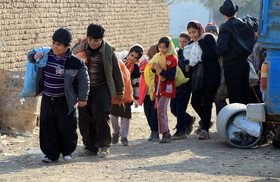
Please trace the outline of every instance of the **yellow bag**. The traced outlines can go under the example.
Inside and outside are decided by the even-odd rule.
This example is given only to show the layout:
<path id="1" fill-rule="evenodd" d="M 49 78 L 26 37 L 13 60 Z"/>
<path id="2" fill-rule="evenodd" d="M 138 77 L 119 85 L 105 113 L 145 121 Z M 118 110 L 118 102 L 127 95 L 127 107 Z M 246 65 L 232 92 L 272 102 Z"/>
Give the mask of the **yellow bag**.
<path id="1" fill-rule="evenodd" d="M 188 82 L 190 78 L 185 78 L 185 77 L 182 71 L 179 66 L 177 66 L 176 79 L 176 87 L 177 87 L 183 84 Z"/>

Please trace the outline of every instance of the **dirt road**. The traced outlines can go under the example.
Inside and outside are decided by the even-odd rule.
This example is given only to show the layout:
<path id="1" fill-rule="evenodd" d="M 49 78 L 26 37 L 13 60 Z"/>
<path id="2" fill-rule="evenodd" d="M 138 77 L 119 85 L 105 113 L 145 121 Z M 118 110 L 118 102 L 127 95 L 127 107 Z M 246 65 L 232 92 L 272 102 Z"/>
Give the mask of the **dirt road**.
<path id="1" fill-rule="evenodd" d="M 44 164 L 40 161 L 43 156 L 40 150 L 39 145 L 38 133 L 31 138 L 24 137 L 2 136 L 4 147 L 4 153 L 0 153 L 0 181 L 106 181 L 209 181 L 250 181 L 261 182 L 268 181 L 272 182 L 276 181 L 280 181 L 280 150 L 274 149 L 270 144 L 252 149 L 237 149 L 230 146 L 218 135 L 215 125 L 210 130 L 211 139 L 206 141 L 199 141 L 197 135 L 193 133 L 185 140 L 173 141 L 167 144 L 152 143 L 147 141 L 150 132 L 143 112 L 137 112 L 134 113 L 130 128 L 129 139 L 132 145 L 125 147 L 119 144 L 113 145 L 110 149 L 111 155 L 107 158 L 102 158 L 91 156 L 82 157 L 77 154 L 83 148 L 80 135 L 78 149 L 73 153 L 73 161 L 69 163 L 64 162 L 62 158 L 55 164 Z M 173 129 L 176 123 L 175 118 L 169 112 L 170 125 L 170 129 Z M 197 117 L 192 108 L 190 106 L 189 112 Z M 214 122 L 216 118 L 215 113 L 211 120 Z M 170 131 L 174 134 L 174 129 Z"/>

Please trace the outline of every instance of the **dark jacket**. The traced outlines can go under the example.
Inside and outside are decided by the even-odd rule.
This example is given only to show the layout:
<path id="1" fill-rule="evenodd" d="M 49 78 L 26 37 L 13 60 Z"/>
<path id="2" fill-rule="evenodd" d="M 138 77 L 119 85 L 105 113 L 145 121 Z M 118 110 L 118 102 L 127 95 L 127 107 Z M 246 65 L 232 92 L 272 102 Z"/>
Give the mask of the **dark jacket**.
<path id="1" fill-rule="evenodd" d="M 190 78 L 190 80 L 188 82 L 181 85 L 177 87 L 176 88 L 176 93 L 180 93 L 189 91 L 191 90 L 191 86 L 192 70 L 194 68 L 190 67 L 190 71 L 188 72 L 185 71 L 185 67 L 189 64 L 189 60 L 186 60 L 183 55 L 183 50 L 179 49 L 177 53 L 178 53 L 178 66 L 179 66 L 183 73 L 186 78 Z"/>
<path id="2" fill-rule="evenodd" d="M 204 82 L 207 86 L 208 85 L 219 83 L 220 83 L 220 71 L 221 73 L 220 67 L 216 53 L 216 42 L 213 36 L 213 35 L 208 34 L 210 35 L 206 35 L 202 40 L 201 38 L 198 42 L 200 47 L 201 47 L 203 54 L 202 58 L 202 62 L 204 67 Z"/>
<path id="3" fill-rule="evenodd" d="M 242 49 L 241 48 L 240 45 L 233 34 L 233 30 L 230 30 L 229 26 L 230 27 L 234 27 L 234 30 L 238 31 L 237 34 L 244 34 L 244 32 L 240 30 L 244 30 L 244 22 L 240 19 L 239 19 L 232 17 L 225 23 L 223 23 L 220 27 L 220 32 L 218 37 L 217 46 L 217 53 L 219 56 L 223 56 L 223 65 L 224 67 L 236 64 L 241 61 L 247 61 L 247 56 L 242 56 L 238 50 Z"/>
<path id="4" fill-rule="evenodd" d="M 64 90 L 67 103 L 69 112 L 70 113 L 75 110 L 75 105 L 76 105 L 78 101 L 87 101 L 87 97 L 89 92 L 89 77 L 87 72 L 87 68 L 83 60 L 79 58 L 72 54 L 71 49 L 68 49 L 68 56 L 64 64 Z M 38 95 L 42 92 L 44 84 L 44 74 L 43 67 L 39 67 L 37 70 L 35 83 L 36 85 L 36 96 Z M 33 57 L 36 53 L 34 51 L 30 51 L 28 54 L 28 60 L 32 63 L 34 63 Z"/>

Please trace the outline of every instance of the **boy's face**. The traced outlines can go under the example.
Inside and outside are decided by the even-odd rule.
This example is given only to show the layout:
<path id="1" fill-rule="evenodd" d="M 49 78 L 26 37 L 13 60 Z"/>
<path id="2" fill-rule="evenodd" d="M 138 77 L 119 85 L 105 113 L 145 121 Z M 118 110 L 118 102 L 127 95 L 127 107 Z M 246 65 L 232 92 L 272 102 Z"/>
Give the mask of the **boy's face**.
<path id="1" fill-rule="evenodd" d="M 133 64 L 135 64 L 139 61 L 139 57 L 138 53 L 137 53 L 133 51 L 134 52 L 132 52 L 127 56 L 127 60 Z"/>
<path id="2" fill-rule="evenodd" d="M 102 39 L 101 38 L 95 39 L 89 36 L 87 37 L 87 41 L 89 45 L 91 48 L 91 49 L 95 49 L 99 48 L 102 43 Z"/>
<path id="3" fill-rule="evenodd" d="M 187 44 L 189 43 L 189 40 L 187 38 L 183 37 L 179 37 L 179 45 L 181 50 L 184 50 L 184 47 L 188 45 Z"/>
<path id="4" fill-rule="evenodd" d="M 66 55 L 67 51 L 70 46 L 66 46 L 63 44 L 59 42 L 53 41 L 52 44 L 52 49 L 57 58 L 59 58 L 65 55 Z"/>
<path id="5" fill-rule="evenodd" d="M 215 32 L 217 31 L 211 30 L 209 31 L 207 31 L 207 32 L 212 34 L 216 36 L 217 38 L 218 34 Z"/>

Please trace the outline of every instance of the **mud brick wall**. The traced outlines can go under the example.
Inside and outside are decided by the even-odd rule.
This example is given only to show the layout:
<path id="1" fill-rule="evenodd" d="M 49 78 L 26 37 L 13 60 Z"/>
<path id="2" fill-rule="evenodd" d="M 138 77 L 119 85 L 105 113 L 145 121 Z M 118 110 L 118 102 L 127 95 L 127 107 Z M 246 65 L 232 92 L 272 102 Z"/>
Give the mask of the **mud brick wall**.
<path id="1" fill-rule="evenodd" d="M 89 24 L 97 21 L 101 24 L 103 24 L 106 30 L 105 35 L 105 39 L 109 41 L 112 45 L 116 47 L 117 51 L 127 50 L 132 45 L 136 43 L 143 45 L 145 52 L 152 44 L 156 43 L 161 36 L 169 35 L 169 9 L 167 4 L 162 0 L 0 0 L 0 41 L 3 45 L 0 49 L 0 70 L 21 71 L 25 70 L 26 62 L 26 55 L 29 50 L 43 46 L 51 46 L 51 36 L 56 29 L 62 26 L 70 28 L 73 35 L 73 39 L 81 38 L 86 35 L 86 29 Z"/>

